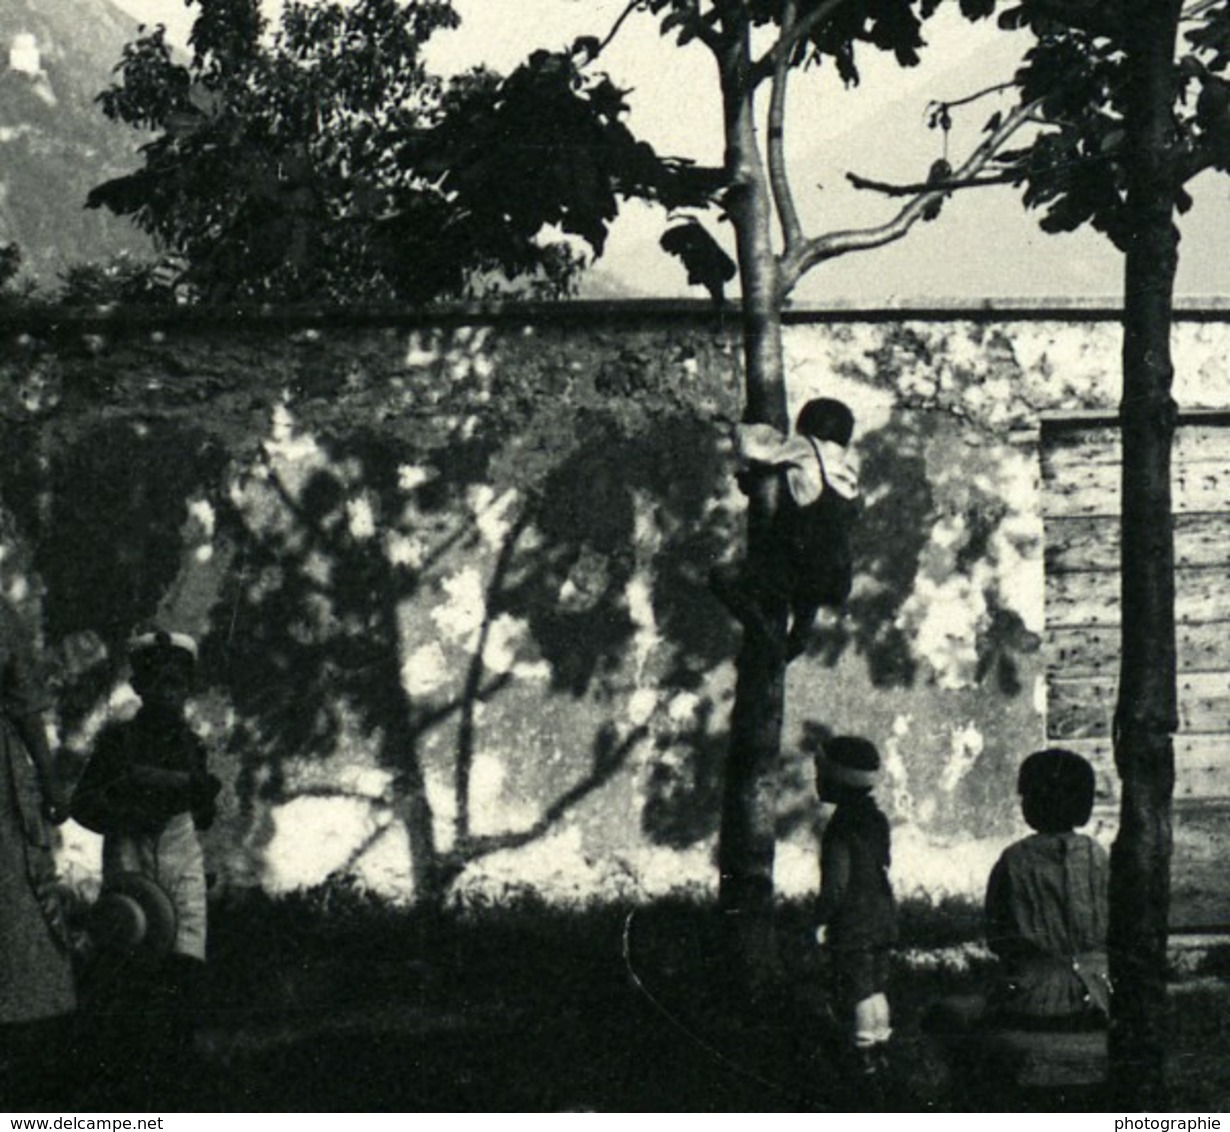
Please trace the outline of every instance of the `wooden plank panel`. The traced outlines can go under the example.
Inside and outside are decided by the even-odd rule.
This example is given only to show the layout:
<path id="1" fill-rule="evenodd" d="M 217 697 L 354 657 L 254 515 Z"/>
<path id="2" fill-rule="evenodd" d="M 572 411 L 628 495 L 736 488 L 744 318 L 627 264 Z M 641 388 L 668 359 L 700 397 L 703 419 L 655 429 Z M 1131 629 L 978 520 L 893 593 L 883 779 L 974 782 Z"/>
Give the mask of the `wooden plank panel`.
<path id="1" fill-rule="evenodd" d="M 1048 678 L 1047 733 L 1057 738 L 1072 739 L 1106 738 L 1111 734 L 1116 695 L 1116 680 L 1112 677 L 1071 678 L 1062 675 Z M 1180 732 L 1188 735 L 1226 733 L 1230 740 L 1230 672 L 1184 674 L 1179 677 L 1177 689 Z"/>
<path id="2" fill-rule="evenodd" d="M 1083 570 L 1117 571 L 1119 567 L 1119 516 L 1069 516 L 1048 518 L 1045 523 L 1045 568 L 1048 573 L 1065 573 Z M 1176 564 L 1181 567 L 1207 567 L 1225 564 L 1230 571 L 1230 509 L 1221 513 L 1187 513 L 1177 515 L 1175 521 L 1175 546 Z"/>
<path id="3" fill-rule="evenodd" d="M 1177 736 L 1174 743 L 1176 772 L 1175 803 L 1230 799 L 1230 736 Z M 1109 739 L 1086 740 L 1063 741 L 1062 745 L 1089 759 L 1094 767 L 1097 778 L 1097 801 L 1100 806 L 1118 799 L 1118 778 L 1114 767 L 1112 746 Z"/>
<path id="4" fill-rule="evenodd" d="M 1115 574 L 1106 572 L 1082 572 L 1048 575 L 1046 579 L 1045 604 L 1047 625 L 1052 627 L 1085 625 L 1110 626 L 1119 622 L 1119 587 Z M 1175 612 L 1178 623 L 1190 625 L 1230 620 L 1230 569 L 1223 567 L 1176 570 Z"/>
<path id="5" fill-rule="evenodd" d="M 1043 443 L 1043 466 L 1044 480 L 1051 470 L 1065 469 L 1078 464 L 1118 465 L 1122 461 L 1118 427 L 1097 426 L 1047 431 Z M 1181 423 L 1175 433 L 1171 459 L 1174 465 L 1220 458 L 1230 443 L 1230 420 L 1222 423 Z"/>
<path id="6" fill-rule="evenodd" d="M 1056 469 L 1044 482 L 1042 508 L 1044 517 L 1094 515 L 1118 516 L 1119 512 L 1120 485 L 1118 465 L 1078 462 L 1067 468 Z M 1176 514 L 1190 512 L 1220 512 L 1230 510 L 1230 453 L 1219 459 L 1174 469 L 1172 476 L 1172 507 Z"/>
<path id="7" fill-rule="evenodd" d="M 1101 678 L 1082 679 L 1048 679 L 1046 724 L 1048 737 L 1068 743 L 1077 740 L 1108 738 L 1112 733 L 1112 725 L 1115 702 L 1115 686 L 1112 680 Z"/>
<path id="8" fill-rule="evenodd" d="M 1048 671 L 1059 676 L 1114 676 L 1118 669 L 1120 650 L 1120 631 L 1116 620 L 1116 625 L 1101 627 L 1048 627 L 1045 635 L 1044 654 Z M 1176 645 L 1179 673 L 1230 671 L 1230 621 L 1177 626 Z"/>

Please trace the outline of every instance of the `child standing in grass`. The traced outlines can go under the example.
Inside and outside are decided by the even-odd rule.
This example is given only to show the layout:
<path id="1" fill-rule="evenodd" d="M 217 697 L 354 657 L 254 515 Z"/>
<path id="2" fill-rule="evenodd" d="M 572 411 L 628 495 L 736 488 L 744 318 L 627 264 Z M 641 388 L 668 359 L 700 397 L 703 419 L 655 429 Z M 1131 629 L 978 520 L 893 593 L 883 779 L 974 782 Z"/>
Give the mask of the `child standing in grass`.
<path id="1" fill-rule="evenodd" d="M 135 875 L 159 886 L 174 908 L 174 929 L 169 954 L 132 960 L 117 974 L 108 1011 L 113 1025 L 108 1044 L 136 1046 L 147 1056 L 133 1059 L 131 1048 L 126 1051 L 130 1079 L 144 1078 L 146 1106 L 166 1107 L 160 1092 L 180 1077 L 192 1035 L 194 1007 L 206 955 L 206 884 L 203 852 L 198 832 L 212 824 L 220 781 L 207 771 L 205 746 L 184 717 L 194 678 L 197 650 L 191 637 L 159 631 L 136 637 L 130 644 L 131 685 L 143 703 L 134 718 L 103 730 L 74 798 L 74 817 L 103 835 L 103 889 L 118 888 Z"/>
<path id="2" fill-rule="evenodd" d="M 874 800 L 873 789 L 881 767 L 880 755 L 872 742 L 856 736 L 839 736 L 825 742 L 814 763 L 819 800 L 836 806 L 823 831 L 820 854 L 821 884 L 816 910 L 816 939 L 829 953 L 833 999 L 846 1039 L 862 1074 L 874 1075 L 884 1066 L 887 1045 L 892 1033 L 887 990 L 890 951 L 897 939 L 896 906 L 888 875 L 891 859 L 889 822 Z"/>

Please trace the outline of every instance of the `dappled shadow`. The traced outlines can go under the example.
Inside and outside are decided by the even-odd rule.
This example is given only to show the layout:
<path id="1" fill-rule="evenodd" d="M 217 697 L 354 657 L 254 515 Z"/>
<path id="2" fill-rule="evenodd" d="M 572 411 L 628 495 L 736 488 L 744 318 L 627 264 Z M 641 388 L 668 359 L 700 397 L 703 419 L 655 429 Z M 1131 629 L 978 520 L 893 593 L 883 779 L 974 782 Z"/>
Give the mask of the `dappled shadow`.
<path id="1" fill-rule="evenodd" d="M 929 537 L 933 502 L 926 461 L 926 433 L 918 428 L 918 414 L 907 415 L 896 409 L 886 425 L 858 439 L 863 504 L 850 540 L 856 574 L 854 589 L 844 606 L 841 621 L 819 623 L 810 652 L 831 666 L 851 647 L 865 658 L 872 682 L 878 686 L 909 686 L 914 680 L 917 666 L 907 637 L 897 623 L 897 615 L 913 590 L 921 553 Z"/>
<path id="2" fill-rule="evenodd" d="M 182 567 L 189 502 L 213 490 L 228 456 L 207 430 L 185 422 L 115 420 L 63 440 L 49 432 L 40 435 L 41 445 L 6 444 L 0 476 L 0 495 L 34 549 L 34 563 L 45 588 L 43 607 L 47 635 L 58 644 L 63 678 L 58 706 L 65 722 L 72 727 L 98 700 L 124 663 L 123 643 L 134 627 L 151 618 Z"/>
<path id="3" fill-rule="evenodd" d="M 235 792 L 219 837 L 266 866 L 281 806 L 300 798 L 339 798 L 394 825 L 363 825 L 339 867 L 359 870 L 390 827 L 408 834 L 417 892 L 432 895 L 476 858 L 545 837 L 605 788 L 652 843 L 682 849 L 710 839 L 718 828 L 730 687 L 723 672 L 737 645 L 736 627 L 705 585 L 710 566 L 738 554 L 744 518 L 714 416 L 735 398 L 716 347 L 691 334 L 595 334 L 592 356 L 578 362 L 574 338 L 538 332 L 528 347 L 475 328 L 387 335 L 350 354 L 309 333 L 253 348 L 239 340 L 227 345 L 265 373 L 254 388 L 243 364 L 206 362 L 207 346 L 155 395 L 140 383 L 140 365 L 91 363 L 92 380 L 108 370 L 108 414 L 4 430 L 31 438 L 0 452 L 0 494 L 38 558 L 47 639 L 61 662 L 63 721 L 71 730 L 103 706 L 121 671 L 123 638 L 168 607 L 186 577 L 196 578 L 205 707 Z M 941 414 L 902 409 L 860 439 L 865 506 L 853 536 L 858 579 L 847 607 L 816 630 L 812 653 L 827 665 L 858 656 L 878 688 L 904 688 L 921 680 L 914 628 L 920 574 L 942 570 L 972 580 L 990 553 L 1004 513 L 992 489 L 939 487 L 936 451 L 953 448 L 943 475 L 960 476 L 966 438 Z M 1015 695 L 1025 686 L 1016 660 L 1031 644 L 1020 617 L 988 589 L 975 676 Z M 813 819 L 809 765 L 792 749 L 779 768 L 779 834 L 785 838 Z M 936 522 L 961 520 L 951 564 L 932 562 Z M 209 533 L 188 531 L 205 510 Z"/>
<path id="4" fill-rule="evenodd" d="M 688 417 L 647 419 L 617 408 L 577 414 L 558 457 L 502 495 L 499 432 L 441 433 L 428 446 L 386 429 L 313 436 L 290 461 L 271 448 L 219 503 L 218 530 L 233 548 L 233 564 L 213 612 L 203 654 L 205 675 L 224 689 L 237 718 L 229 744 L 240 765 L 237 791 L 251 818 L 302 793 L 303 759 L 329 759 L 341 745 L 389 773 L 394 811 L 408 831 L 416 893 L 439 894 L 472 860 L 539 839 L 621 770 L 652 728 L 621 718 L 631 652 L 639 647 L 659 697 L 698 679 L 727 653 L 730 632 L 714 632 L 701 579 L 723 517 L 709 505 L 717 458 L 712 430 Z M 478 708 L 515 683 L 517 664 L 546 665 L 552 693 L 605 706 L 593 733 L 590 767 L 578 766 L 580 735 L 568 759 L 576 777 L 537 802 L 538 818 L 512 832 L 475 831 L 471 823 L 471 773 L 482 742 Z M 428 762 L 438 760 L 442 740 L 453 791 L 453 836 L 440 843 L 438 817 L 427 794 Z M 684 810 L 700 808 L 697 832 L 716 821 L 716 797 L 707 786 L 679 803 Z M 248 844 L 267 844 L 273 828 L 267 824 Z M 630 596 L 640 575 L 649 580 L 640 599 Z"/>
<path id="5" fill-rule="evenodd" d="M 642 830 L 656 843 L 674 848 L 685 848 L 716 834 L 720 820 L 723 767 L 728 741 L 723 720 L 715 726 L 716 705 L 707 698 L 697 710 L 693 719 L 685 729 L 666 732 L 657 737 L 645 787 L 646 798 L 641 815 Z"/>
<path id="6" fill-rule="evenodd" d="M 832 666 L 851 648 L 865 660 L 873 686 L 910 688 L 922 675 L 951 688 L 990 684 L 1000 693 L 1013 697 L 1024 691 L 1020 659 L 1040 647 L 1039 636 L 1028 630 L 1020 612 L 1010 607 L 1005 589 L 1016 558 L 1036 551 L 1036 538 L 1020 525 L 1011 474 L 997 465 L 1005 443 L 939 410 L 895 409 L 884 426 L 869 433 L 857 443 L 862 463 L 863 506 L 852 536 L 856 584 L 839 617 L 825 618 L 815 632 L 811 653 Z"/>

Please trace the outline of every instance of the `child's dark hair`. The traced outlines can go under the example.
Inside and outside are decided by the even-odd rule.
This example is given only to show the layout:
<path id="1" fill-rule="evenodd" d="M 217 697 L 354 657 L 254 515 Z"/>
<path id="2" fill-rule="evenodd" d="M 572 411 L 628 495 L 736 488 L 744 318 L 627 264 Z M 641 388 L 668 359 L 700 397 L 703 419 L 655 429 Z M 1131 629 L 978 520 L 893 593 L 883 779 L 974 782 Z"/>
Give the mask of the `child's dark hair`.
<path id="1" fill-rule="evenodd" d="M 854 426 L 854 416 L 850 408 L 842 401 L 830 398 L 818 398 L 807 401 L 801 409 L 796 420 L 796 432 L 819 440 L 833 442 L 844 446 L 848 445 L 852 437 Z"/>
<path id="2" fill-rule="evenodd" d="M 1095 793 L 1095 776 L 1091 764 L 1078 754 L 1062 748 L 1050 748 L 1033 753 L 1022 762 L 1018 775 L 1018 786 L 1024 819 L 1033 829 L 1043 833 L 1062 833 L 1085 824 L 1091 817 Z"/>

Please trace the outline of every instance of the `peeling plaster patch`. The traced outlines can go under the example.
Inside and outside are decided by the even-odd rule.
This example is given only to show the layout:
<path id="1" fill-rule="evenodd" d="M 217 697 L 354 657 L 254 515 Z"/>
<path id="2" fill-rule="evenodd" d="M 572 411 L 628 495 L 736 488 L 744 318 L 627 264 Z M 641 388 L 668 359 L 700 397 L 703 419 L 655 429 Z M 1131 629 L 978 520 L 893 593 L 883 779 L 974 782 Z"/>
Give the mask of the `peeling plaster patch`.
<path id="1" fill-rule="evenodd" d="M 428 808 L 432 817 L 432 827 L 437 849 L 447 852 L 452 849 L 455 841 L 457 814 L 457 800 L 454 777 L 451 767 L 446 770 L 428 765 L 424 769 L 424 791 Z"/>
<path id="2" fill-rule="evenodd" d="M 629 615 L 635 627 L 631 647 L 634 663 L 634 681 L 638 684 L 643 682 L 651 656 L 662 640 L 656 620 L 653 597 L 654 555 L 661 549 L 662 535 L 657 518 L 657 511 L 654 500 L 641 490 L 634 493 L 634 530 L 633 535 L 637 558 L 636 568 L 625 587 L 625 595 Z"/>
<path id="3" fill-rule="evenodd" d="M 714 863 L 714 846 L 707 841 L 682 850 L 676 850 L 659 846 L 643 845 L 625 851 L 622 856 L 625 872 L 639 881 L 635 894 L 646 899 L 658 898 L 685 891 L 711 894 L 716 891 L 716 871 Z"/>
<path id="4" fill-rule="evenodd" d="M 997 567 L 997 584 L 1002 604 L 1018 613 L 1027 629 L 1033 632 L 1042 632 L 1045 624 L 1044 594 L 1045 588 L 1043 557 L 1044 533 L 1041 512 L 1038 460 L 1035 452 L 1006 448 L 997 467 L 999 478 L 990 491 L 1002 497 L 1010 509 L 995 532 L 990 550 Z"/>
<path id="5" fill-rule="evenodd" d="M 858 435 L 883 427 L 890 418 L 895 399 L 892 389 L 874 387 L 867 381 L 847 375 L 846 371 L 858 373 L 867 368 L 867 357 L 880 343 L 880 337 L 862 327 L 853 326 L 836 333 L 829 327 L 798 326 L 792 328 L 784 343 L 789 378 L 787 385 L 791 420 L 808 399 L 818 396 L 837 397 L 851 406 L 856 418 L 856 445 Z"/>
<path id="6" fill-rule="evenodd" d="M 408 336 L 406 353 L 404 357 L 404 363 L 407 368 L 426 368 L 435 364 L 441 357 L 437 333 L 433 332 L 424 333 L 419 331 L 414 331 Z"/>
<path id="7" fill-rule="evenodd" d="M 815 893 L 819 882 L 818 850 L 814 847 L 791 841 L 778 844 L 774 862 L 774 890 L 784 896 L 795 898 Z"/>
<path id="8" fill-rule="evenodd" d="M 339 789 L 375 800 L 386 798 L 390 791 L 393 779 L 392 772 L 380 768 L 345 765 L 336 770 L 336 781 Z"/>
<path id="9" fill-rule="evenodd" d="M 635 626 L 632 644 L 635 678 L 638 683 L 642 680 L 651 655 L 661 640 L 654 615 L 651 580 L 647 572 L 638 570 L 629 581 L 625 589 L 629 614 Z"/>
<path id="10" fill-rule="evenodd" d="M 482 577 L 478 566 L 469 566 L 443 580 L 442 587 L 447 599 L 431 611 L 431 617 L 443 635 L 451 641 L 465 647 L 471 642 L 481 627 L 485 612 L 485 607 Z"/>
<path id="11" fill-rule="evenodd" d="M 392 531 L 386 534 L 384 541 L 384 551 L 386 558 L 392 565 L 409 567 L 414 570 L 420 568 L 425 556 L 424 547 L 418 539 L 396 531 Z"/>
<path id="12" fill-rule="evenodd" d="M 653 688 L 643 687 L 635 690 L 629 697 L 627 706 L 629 720 L 636 726 L 642 726 L 652 717 L 658 705 L 658 694 Z"/>
<path id="13" fill-rule="evenodd" d="M 365 541 L 370 539 L 376 534 L 376 527 L 374 515 L 370 503 L 366 498 L 362 497 L 347 501 L 346 506 L 349 534 L 357 541 Z"/>
<path id="14" fill-rule="evenodd" d="M 434 641 L 417 648 L 407 659 L 402 667 L 401 678 L 403 686 L 408 694 L 413 697 L 431 695 L 447 684 L 450 677 L 448 662 L 439 643 Z"/>
<path id="15" fill-rule="evenodd" d="M 273 836 L 264 853 L 264 886 L 274 894 L 319 884 L 344 866 L 353 852 L 383 824 L 365 799 L 301 797 L 271 808 L 270 816 L 273 826 Z"/>
<path id="16" fill-rule="evenodd" d="M 950 793 L 956 789 L 965 776 L 973 767 L 984 749 L 985 741 L 983 736 L 972 721 L 953 730 L 951 737 L 951 756 L 945 763 L 939 782 L 940 790 Z"/>
<path id="17" fill-rule="evenodd" d="M 504 796 L 506 769 L 502 757 L 483 752 L 475 757 L 470 774 L 470 810 L 471 832 L 480 836 L 519 831 L 532 827 L 538 816 L 537 807 L 530 801 L 507 801 Z"/>
<path id="18" fill-rule="evenodd" d="M 940 581 L 921 575 L 916 580 L 914 591 L 904 604 L 896 621 L 897 626 L 911 635 L 915 653 L 928 662 L 935 672 L 938 685 L 954 691 L 972 684 L 977 665 L 976 635 L 979 622 L 987 614 L 983 591 L 966 575 L 952 575 Z"/>
<path id="19" fill-rule="evenodd" d="M 553 672 L 549 662 L 545 660 L 519 661 L 513 666 L 512 673 L 520 679 L 547 682 L 552 678 Z"/>
<path id="20" fill-rule="evenodd" d="M 990 871 L 1011 838 L 964 839 L 955 842 L 932 840 L 917 826 L 894 827 L 892 882 L 898 899 L 919 895 L 938 901 L 946 897 L 961 897 L 978 902 L 982 901 Z"/>
<path id="21" fill-rule="evenodd" d="M 271 436 L 263 442 L 265 450 L 271 458 L 293 464 L 318 460 L 322 455 L 320 447 L 316 440 L 308 434 L 295 434 L 294 418 L 284 403 L 279 403 L 273 409 Z"/>
<path id="22" fill-rule="evenodd" d="M 884 770 L 889 795 L 892 800 L 892 809 L 895 814 L 908 818 L 914 814 L 914 801 L 909 786 L 909 775 L 905 760 L 901 751 L 901 744 L 910 731 L 912 721 L 911 716 L 899 714 L 894 718 L 891 735 L 885 745 L 885 755 Z"/>
<path id="23" fill-rule="evenodd" d="M 434 470 L 419 465 L 409 464 L 403 464 L 398 467 L 398 485 L 400 490 L 404 492 L 411 492 L 433 480 L 436 474 Z"/>
<path id="24" fill-rule="evenodd" d="M 199 524 L 201 539 L 208 540 L 213 539 L 216 529 L 216 511 L 209 501 L 202 499 L 195 499 L 188 502 L 187 511 L 189 518 Z"/>
<path id="25" fill-rule="evenodd" d="M 672 698 L 668 706 L 668 715 L 671 720 L 678 723 L 683 723 L 693 719 L 701 703 L 701 699 L 697 694 L 690 692 L 681 692 Z"/>
<path id="26" fill-rule="evenodd" d="M 487 485 L 480 485 L 467 490 L 467 504 L 475 516 L 477 528 L 486 545 L 495 550 L 502 546 L 514 524 L 515 519 L 510 514 L 518 498 L 516 489 L 509 489 L 497 498 L 493 489 Z"/>
<path id="27" fill-rule="evenodd" d="M 328 586 L 332 577 L 333 562 L 320 551 L 314 550 L 304 557 L 302 565 L 302 571 L 305 576 L 320 586 Z"/>
<path id="28" fill-rule="evenodd" d="M 525 635 L 527 623 L 523 619 L 517 618 L 509 614 L 501 614 L 489 626 L 483 653 L 483 663 L 489 671 L 502 675 L 514 670 L 516 664 L 518 645 Z"/>

